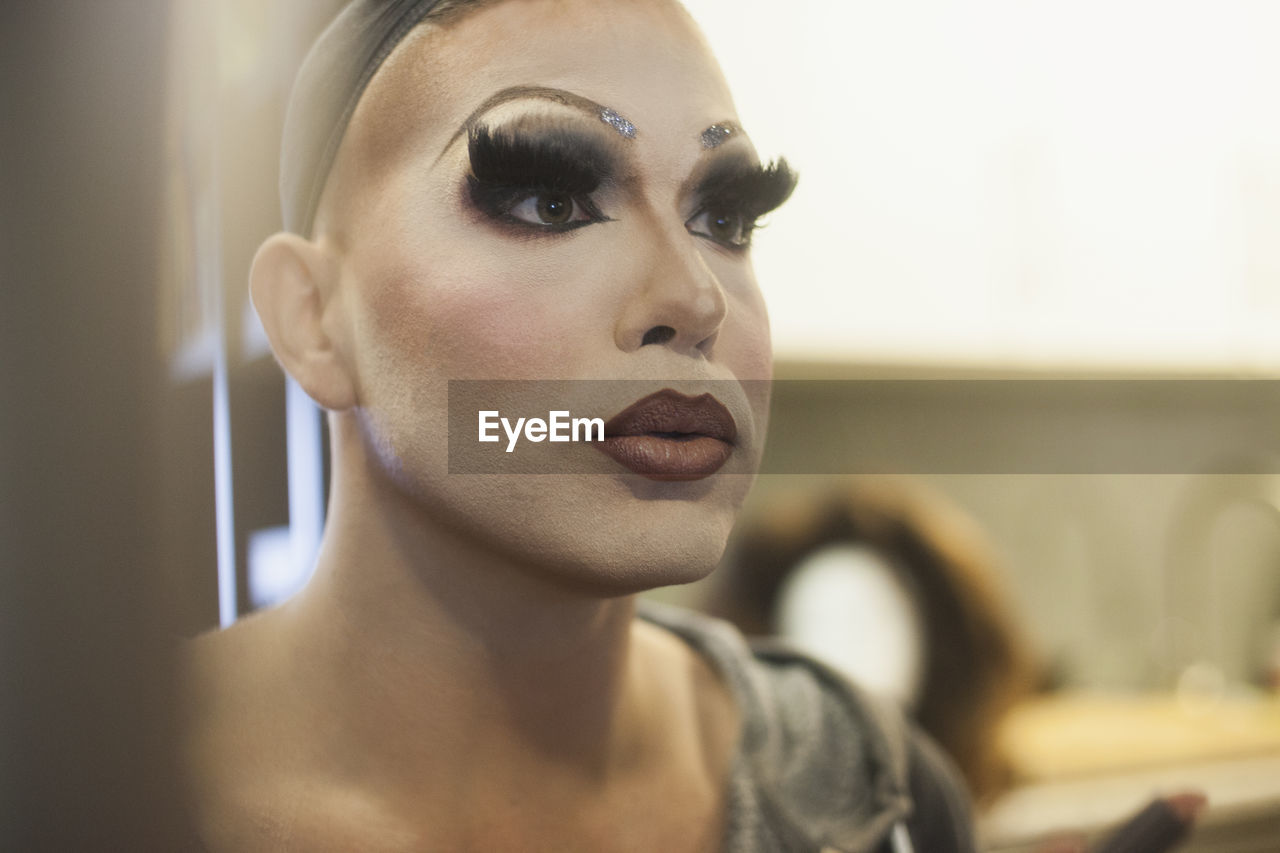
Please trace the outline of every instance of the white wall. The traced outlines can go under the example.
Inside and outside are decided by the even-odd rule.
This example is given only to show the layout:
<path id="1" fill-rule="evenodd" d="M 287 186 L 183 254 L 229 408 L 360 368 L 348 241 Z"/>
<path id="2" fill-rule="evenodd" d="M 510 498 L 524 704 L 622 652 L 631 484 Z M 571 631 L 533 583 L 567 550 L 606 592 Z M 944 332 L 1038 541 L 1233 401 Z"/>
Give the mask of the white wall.
<path id="1" fill-rule="evenodd" d="M 900 362 L 1277 369 L 1280 359 L 1280 205 L 1280 5 L 1266 0 L 965 0 L 791 0 L 686 0 L 708 34 L 735 92 L 745 127 L 765 154 L 784 153 L 802 173 L 800 189 L 758 240 L 754 258 L 773 311 L 778 355 Z"/>

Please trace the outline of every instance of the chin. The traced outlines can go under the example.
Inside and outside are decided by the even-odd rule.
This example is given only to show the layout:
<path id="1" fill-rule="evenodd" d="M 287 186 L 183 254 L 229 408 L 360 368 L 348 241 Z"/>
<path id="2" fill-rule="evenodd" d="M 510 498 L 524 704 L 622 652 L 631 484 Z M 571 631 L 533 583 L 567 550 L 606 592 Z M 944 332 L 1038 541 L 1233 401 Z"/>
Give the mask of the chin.
<path id="1" fill-rule="evenodd" d="M 680 483 L 639 482 L 591 475 L 582 477 L 539 477 L 537 500 L 514 500 L 469 519 L 469 532 L 550 581 L 605 597 L 628 595 L 660 587 L 690 583 L 704 578 L 719 564 L 750 478 L 733 476 Z"/>
<path id="2" fill-rule="evenodd" d="M 720 542 L 701 550 L 691 548 L 682 553 L 659 552 L 618 555 L 616 560 L 605 559 L 594 562 L 590 565 L 575 565 L 564 563 L 542 564 L 538 567 L 550 582 L 599 598 L 612 598 L 637 594 L 663 587 L 687 584 L 703 579 L 713 571 L 724 551 L 724 543 Z"/>
<path id="3" fill-rule="evenodd" d="M 661 587 L 687 584 L 703 579 L 715 569 L 724 553 L 729 532 L 717 528 L 690 531 L 682 536 L 648 541 L 627 549 L 609 548 L 609 553 L 601 554 L 589 565 L 581 566 L 581 584 L 604 595 L 629 595 Z"/>

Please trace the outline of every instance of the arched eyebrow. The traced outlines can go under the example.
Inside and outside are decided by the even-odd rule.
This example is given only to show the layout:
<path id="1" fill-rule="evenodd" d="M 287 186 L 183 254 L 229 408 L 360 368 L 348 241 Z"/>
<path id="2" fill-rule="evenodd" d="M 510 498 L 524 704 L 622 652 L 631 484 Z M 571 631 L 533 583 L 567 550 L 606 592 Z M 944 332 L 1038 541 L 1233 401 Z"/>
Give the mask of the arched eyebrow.
<path id="1" fill-rule="evenodd" d="M 485 100 L 466 118 L 441 151 L 437 161 L 461 138 L 470 130 L 484 114 L 500 105 L 513 100 L 528 98 L 548 100 L 573 108 L 598 119 L 611 126 L 621 135 L 632 139 L 635 135 L 634 125 L 615 111 L 593 100 L 569 91 L 553 87 L 533 86 L 513 86 L 498 91 Z"/>

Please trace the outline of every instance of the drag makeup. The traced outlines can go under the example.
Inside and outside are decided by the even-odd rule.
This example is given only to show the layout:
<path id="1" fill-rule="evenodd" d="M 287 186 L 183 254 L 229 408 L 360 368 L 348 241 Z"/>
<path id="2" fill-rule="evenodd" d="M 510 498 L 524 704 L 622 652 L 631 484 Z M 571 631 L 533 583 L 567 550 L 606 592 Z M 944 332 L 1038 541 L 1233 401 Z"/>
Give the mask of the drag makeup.
<path id="1" fill-rule="evenodd" d="M 714 149 L 726 142 L 737 130 L 736 126 L 728 122 L 712 124 L 700 134 L 700 140 L 703 147 L 707 149 Z"/>
<path id="2" fill-rule="evenodd" d="M 521 229 L 558 233 L 610 220 L 600 209 L 593 196 L 604 181 L 611 179 L 619 171 L 614 153 L 594 134 L 577 132 L 565 127 L 546 125 L 535 131 L 524 122 L 494 130 L 481 124 L 468 132 L 468 151 L 472 173 L 467 177 L 470 199 L 476 209 L 494 221 Z"/>
<path id="3" fill-rule="evenodd" d="M 600 197 L 606 194 L 614 208 L 625 205 L 625 190 L 634 183 L 628 167 L 626 150 L 597 133 L 568 121 L 526 116 L 493 126 L 474 122 L 466 132 L 470 172 L 466 177 L 468 196 L 474 209 L 497 224 L 525 234 L 559 234 L 595 224 L 614 221 L 619 211 L 607 211 Z M 716 156 L 703 166 L 685 190 L 693 202 L 693 211 L 684 224 L 689 232 L 731 250 L 745 250 L 759 218 L 781 205 L 793 191 L 797 178 L 783 158 L 766 166 L 741 153 Z"/>
<path id="4" fill-rule="evenodd" d="M 749 246 L 752 234 L 760 218 L 779 207 L 789 198 L 797 183 L 797 176 L 783 157 L 765 166 L 745 157 L 726 156 L 715 159 L 696 181 L 694 196 L 700 200 L 697 211 L 685 224 L 690 232 L 707 238 L 728 249 L 741 250 Z"/>
<path id="5" fill-rule="evenodd" d="M 512 86 L 501 90 L 490 96 L 471 113 L 445 146 L 445 152 L 461 137 L 477 126 L 484 115 L 499 106 L 516 99 L 535 99 L 561 104 L 595 117 L 612 128 L 625 138 L 634 139 L 637 131 L 633 123 L 615 111 L 590 99 L 562 89 L 540 86 Z"/>
<path id="6" fill-rule="evenodd" d="M 601 109 L 599 116 L 602 122 L 612 127 L 621 135 L 626 138 L 631 139 L 635 138 L 636 134 L 636 129 L 633 123 L 610 108 L 605 107 Z"/>

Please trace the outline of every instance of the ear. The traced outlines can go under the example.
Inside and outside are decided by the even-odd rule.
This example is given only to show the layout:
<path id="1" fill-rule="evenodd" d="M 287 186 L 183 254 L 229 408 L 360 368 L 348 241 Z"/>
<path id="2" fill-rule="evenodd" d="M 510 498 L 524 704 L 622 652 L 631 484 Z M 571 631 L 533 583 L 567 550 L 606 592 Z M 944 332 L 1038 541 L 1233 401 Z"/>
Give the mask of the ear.
<path id="1" fill-rule="evenodd" d="M 319 405 L 330 410 L 348 409 L 356 404 L 355 382 L 340 341 L 330 334 L 335 325 L 325 314 L 340 309 L 337 300 L 338 266 L 321 246 L 298 235 L 281 232 L 267 239 L 257 251 L 250 274 L 251 298 L 275 354 L 282 366 Z"/>

